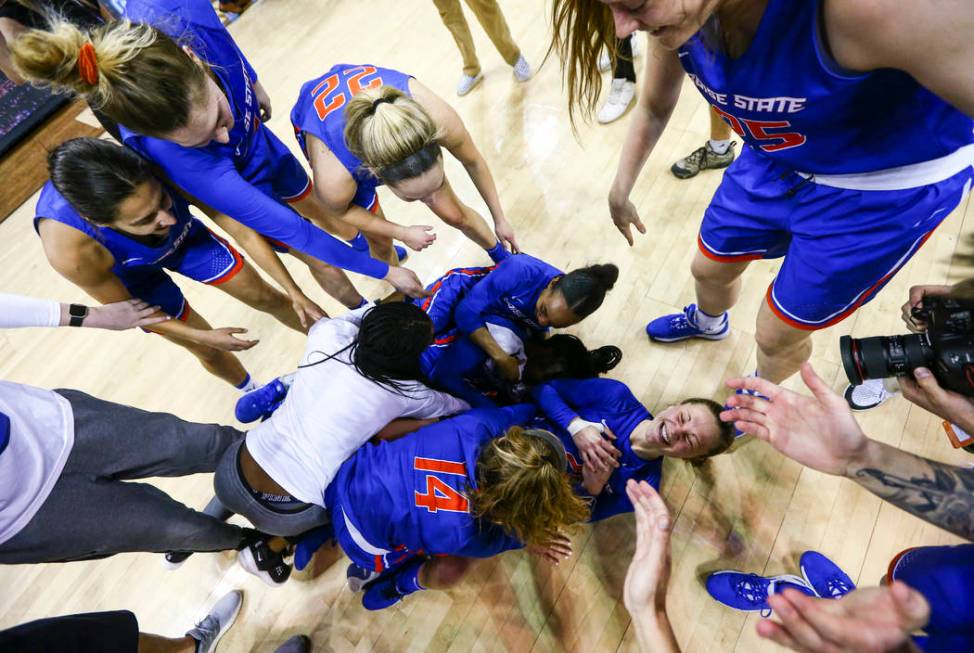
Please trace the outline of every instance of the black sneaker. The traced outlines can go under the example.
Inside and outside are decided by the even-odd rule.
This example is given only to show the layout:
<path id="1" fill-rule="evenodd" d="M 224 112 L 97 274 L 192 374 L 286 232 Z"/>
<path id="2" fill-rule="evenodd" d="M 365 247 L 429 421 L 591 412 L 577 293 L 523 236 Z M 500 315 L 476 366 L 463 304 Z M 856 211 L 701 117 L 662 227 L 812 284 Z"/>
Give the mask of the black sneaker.
<path id="1" fill-rule="evenodd" d="M 701 170 L 726 168 L 732 163 L 735 157 L 734 149 L 737 143 L 732 141 L 724 153 L 720 154 L 713 150 L 708 139 L 705 145 L 695 150 L 684 158 L 679 160 L 670 167 L 673 175 L 680 179 L 686 179 L 696 176 Z"/>
<path id="2" fill-rule="evenodd" d="M 285 552 L 275 552 L 270 549 L 266 539 L 261 539 L 239 550 L 238 561 L 245 570 L 258 577 L 267 584 L 273 587 L 282 585 L 288 580 L 293 567 L 284 560 Z"/>
<path id="3" fill-rule="evenodd" d="M 174 570 L 179 568 L 193 553 L 191 552 L 166 552 L 164 556 L 163 566 L 169 570 Z"/>

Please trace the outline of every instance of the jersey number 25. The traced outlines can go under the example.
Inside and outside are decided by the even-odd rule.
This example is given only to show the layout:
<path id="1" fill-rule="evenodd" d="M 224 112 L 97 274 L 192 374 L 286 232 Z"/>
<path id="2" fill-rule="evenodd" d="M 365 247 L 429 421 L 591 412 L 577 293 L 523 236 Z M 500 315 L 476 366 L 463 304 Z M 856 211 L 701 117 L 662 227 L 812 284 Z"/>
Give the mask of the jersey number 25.
<path id="1" fill-rule="evenodd" d="M 377 74 L 375 66 L 358 66 L 353 68 L 349 68 L 335 74 L 330 75 L 317 84 L 311 91 L 317 116 L 323 121 L 328 115 L 344 106 L 348 99 L 348 95 L 354 96 L 363 90 L 380 88 L 384 82 Z M 346 83 L 348 94 L 344 90 L 335 92 L 341 85 L 341 77 L 347 78 Z M 372 75 L 376 75 L 364 83 L 363 79 Z"/>
<path id="2" fill-rule="evenodd" d="M 469 512 L 468 499 L 434 474 L 444 474 L 466 478 L 467 472 L 465 464 L 461 462 L 448 461 L 426 458 L 414 457 L 414 470 L 428 472 L 425 476 L 425 493 L 414 491 L 415 505 L 433 513 L 442 510 L 453 512 Z"/>

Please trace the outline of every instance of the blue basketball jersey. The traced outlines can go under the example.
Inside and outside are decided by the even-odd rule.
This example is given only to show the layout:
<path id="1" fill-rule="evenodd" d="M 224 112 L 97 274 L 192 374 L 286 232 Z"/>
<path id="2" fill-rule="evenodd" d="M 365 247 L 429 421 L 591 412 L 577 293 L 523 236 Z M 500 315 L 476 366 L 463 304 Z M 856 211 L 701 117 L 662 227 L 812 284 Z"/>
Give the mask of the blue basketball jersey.
<path id="1" fill-rule="evenodd" d="M 339 64 L 334 66 L 325 74 L 304 84 L 299 93 L 298 99 L 291 113 L 291 121 L 303 151 L 308 154 L 304 134 L 311 134 L 320 139 L 340 161 L 359 184 L 364 182 L 374 186 L 382 183 L 362 167 L 362 161 L 347 149 L 344 137 L 346 118 L 344 109 L 347 102 L 361 90 L 374 89 L 384 85 L 396 88 L 410 96 L 408 83 L 412 76 L 395 70 L 368 65 Z"/>
<path id="2" fill-rule="evenodd" d="M 513 426 L 529 420 L 535 412 L 534 406 L 524 404 L 507 408 L 473 410 L 428 426 L 399 440 L 366 444 L 344 463 L 326 492 L 325 502 L 332 509 L 333 522 L 346 519 L 358 529 L 356 535 L 376 547 L 405 554 L 448 554 L 477 557 L 490 557 L 508 549 L 520 547 L 520 543 L 497 527 L 474 518 L 469 511 L 469 494 L 477 485 L 475 467 L 481 446 Z"/>
<path id="3" fill-rule="evenodd" d="M 156 245 L 148 245 L 109 227 L 96 225 L 84 219 L 57 190 L 49 180 L 42 189 L 35 211 L 34 225 L 36 230 L 41 219 L 51 219 L 77 229 L 102 245 L 111 253 L 115 260 L 113 271 L 120 279 L 131 281 L 140 274 L 160 269 L 178 257 L 182 244 L 197 230 L 206 230 L 204 226 L 190 214 L 188 205 L 182 197 L 165 189 L 172 201 L 171 211 L 177 222 L 170 229 L 165 239 Z"/>
<path id="4" fill-rule="evenodd" d="M 974 142 L 973 120 L 929 91 L 904 72 L 888 69 L 861 74 L 841 70 L 829 53 L 821 31 L 822 0 L 770 0 L 751 45 L 735 60 L 708 44 L 699 32 L 678 50 L 681 63 L 700 91 L 741 137 L 757 151 L 796 171 L 819 174 L 845 174 L 877 171 L 937 159 Z"/>

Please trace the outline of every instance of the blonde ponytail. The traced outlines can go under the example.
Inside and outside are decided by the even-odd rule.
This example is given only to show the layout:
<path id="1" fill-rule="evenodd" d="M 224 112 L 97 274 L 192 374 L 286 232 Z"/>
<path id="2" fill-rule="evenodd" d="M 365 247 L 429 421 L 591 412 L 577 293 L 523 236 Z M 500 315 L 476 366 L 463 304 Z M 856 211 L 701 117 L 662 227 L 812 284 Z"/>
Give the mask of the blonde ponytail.
<path id="1" fill-rule="evenodd" d="M 54 19 L 49 30 L 28 29 L 10 45 L 13 64 L 20 74 L 35 84 L 82 95 L 90 105 L 115 121 L 139 133 L 161 137 L 187 124 L 192 107 L 202 101 L 205 84 L 205 71 L 171 39 L 149 25 L 127 21 L 117 21 L 95 28 L 88 34 L 65 20 Z M 84 75 L 83 49 L 90 42 L 95 74 Z"/>
<path id="2" fill-rule="evenodd" d="M 499 525 L 527 545 L 544 545 L 553 535 L 567 531 L 571 526 L 588 518 L 590 511 L 588 503 L 575 494 L 565 469 L 564 454 L 557 451 L 545 438 L 530 434 L 519 427 L 512 427 L 506 434 L 485 444 L 478 457 L 476 471 L 478 487 L 470 493 L 471 513 Z"/>
<path id="3" fill-rule="evenodd" d="M 373 174 L 390 183 L 421 174 L 433 164 L 439 156 L 438 140 L 440 133 L 432 118 L 422 106 L 400 90 L 390 86 L 382 86 L 378 89 L 361 91 L 353 97 L 346 107 L 346 124 L 344 134 L 346 145 Z M 410 165 L 400 166 L 414 155 L 418 158 Z"/>

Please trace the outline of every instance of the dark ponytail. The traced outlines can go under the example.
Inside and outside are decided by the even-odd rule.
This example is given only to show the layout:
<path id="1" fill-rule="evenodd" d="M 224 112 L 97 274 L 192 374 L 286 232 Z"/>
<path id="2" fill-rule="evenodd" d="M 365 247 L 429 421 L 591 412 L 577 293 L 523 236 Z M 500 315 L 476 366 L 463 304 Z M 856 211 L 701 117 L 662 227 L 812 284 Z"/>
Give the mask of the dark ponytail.
<path id="1" fill-rule="evenodd" d="M 92 222 L 99 224 L 111 224 L 115 220 L 119 204 L 132 195 L 139 186 L 153 178 L 149 164 L 132 150 L 108 141 L 92 138 L 76 138 L 64 142 L 48 154 L 48 167 L 51 180 L 55 187 L 78 212 Z"/>
<path id="2" fill-rule="evenodd" d="M 616 346 L 604 346 L 594 350 L 588 350 L 583 341 L 574 335 L 560 333 L 543 340 L 529 340 L 525 342 L 525 352 L 527 359 L 522 380 L 528 385 L 535 385 L 556 378 L 592 378 L 608 372 L 622 360 L 622 351 Z"/>
<path id="3" fill-rule="evenodd" d="M 420 381 L 423 377 L 420 367 L 420 356 L 433 341 L 433 325 L 428 315 L 410 302 L 391 302 L 378 305 L 366 312 L 362 319 L 358 332 L 352 344 L 315 362 L 298 366 L 303 369 L 332 359 L 344 351 L 348 351 L 352 365 L 360 375 L 402 396 L 408 396 L 406 391 L 409 383 Z"/>
<path id="4" fill-rule="evenodd" d="M 598 264 L 574 270 L 556 280 L 553 289 L 561 292 L 565 298 L 566 303 L 579 318 L 585 318 L 599 308 L 603 302 L 607 291 L 611 290 L 618 278 L 619 270 L 614 264 Z"/>

